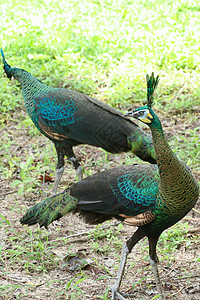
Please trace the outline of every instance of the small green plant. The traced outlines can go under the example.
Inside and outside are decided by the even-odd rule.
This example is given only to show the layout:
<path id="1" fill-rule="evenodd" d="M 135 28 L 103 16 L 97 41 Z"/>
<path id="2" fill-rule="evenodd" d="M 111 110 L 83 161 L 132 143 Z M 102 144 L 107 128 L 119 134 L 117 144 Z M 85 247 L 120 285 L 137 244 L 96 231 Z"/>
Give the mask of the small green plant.
<path id="1" fill-rule="evenodd" d="M 52 253 L 52 249 L 57 246 L 54 243 L 50 248 L 48 245 L 48 233 L 44 232 L 39 229 L 33 233 L 32 230 L 27 229 L 28 235 L 25 236 L 18 233 L 13 230 L 13 234 L 10 236 L 9 241 L 10 246 L 6 250 L 0 249 L 0 260 L 5 263 L 10 265 L 11 264 L 21 264 L 22 269 L 24 269 L 30 273 L 35 272 L 42 272 L 46 273 L 49 269 L 54 268 L 58 260 Z"/>
<path id="2" fill-rule="evenodd" d="M 26 191 L 27 193 L 31 192 L 35 184 L 35 178 L 31 175 L 30 171 L 36 168 L 33 165 L 33 158 L 31 155 L 27 160 L 26 162 L 22 162 L 20 165 L 20 171 L 19 173 L 20 179 L 17 179 L 12 182 L 11 187 L 17 187 L 18 189 L 18 194 L 21 195 Z"/>
<path id="3" fill-rule="evenodd" d="M 10 222 L 9 221 L 6 217 L 1 214 L 0 213 L 0 218 L 10 226 L 11 226 Z M 0 223 L 1 223 L 1 222 L 0 221 Z"/>
<path id="4" fill-rule="evenodd" d="M 20 123 L 17 127 L 17 129 L 19 129 L 23 127 L 27 129 L 28 129 L 28 134 L 33 137 L 33 136 L 37 136 L 41 134 L 40 133 L 38 129 L 37 129 L 28 115 L 26 115 L 25 119 L 21 122 Z"/>
<path id="5" fill-rule="evenodd" d="M 199 137 L 198 130 L 199 132 L 199 127 L 195 127 L 197 128 L 187 130 L 187 132 L 183 132 L 181 135 L 174 137 L 172 143 L 174 151 L 176 152 L 180 159 L 181 159 L 189 166 L 193 167 L 194 171 L 198 172 L 200 169 L 199 160 L 200 162 L 200 150 Z"/>
<path id="6" fill-rule="evenodd" d="M 110 287 L 108 287 L 105 292 L 103 296 L 98 296 L 97 294 L 97 299 L 108 300 L 111 298 L 108 298 L 108 294 L 110 291 Z"/>
<path id="7" fill-rule="evenodd" d="M 105 225 L 97 225 L 96 228 L 88 233 L 88 237 L 91 242 L 90 243 L 91 251 L 94 251 L 100 253 L 108 253 L 112 250 L 117 251 L 121 249 L 123 241 L 121 240 L 119 236 L 121 231 L 123 227 L 122 223 L 118 224 L 119 225 L 108 227 L 110 228 L 105 228 Z M 101 240 L 105 240 L 104 244 Z"/>
<path id="8" fill-rule="evenodd" d="M 179 222 L 180 223 L 176 224 L 165 231 L 162 234 L 160 238 L 160 244 L 159 248 L 162 253 L 166 255 L 169 253 L 172 253 L 179 249 L 179 248 L 184 246 L 186 248 L 190 247 L 191 241 L 187 236 L 186 233 L 188 231 L 189 227 L 188 223 L 186 221 L 185 223 Z"/>
<path id="9" fill-rule="evenodd" d="M 76 297 L 82 297 L 84 296 L 84 292 L 82 290 L 79 286 L 83 281 L 88 280 L 86 279 L 90 276 L 85 276 L 82 272 L 81 274 L 77 274 L 69 280 L 67 284 L 65 285 L 63 290 L 57 294 L 55 295 L 58 296 L 65 295 L 69 295 L 70 292 L 70 299 L 80 299 Z M 78 281 L 77 279 L 78 277 Z"/>
<path id="10" fill-rule="evenodd" d="M 14 293 L 14 295 L 15 293 L 17 297 L 15 298 L 17 299 L 21 299 L 20 294 L 19 296 L 16 294 L 19 294 L 14 292 L 17 292 L 17 290 L 21 289 L 21 285 L 19 284 L 14 284 L 10 283 L 12 284 L 8 284 L 1 286 L 0 287 L 0 296 L 4 296 L 5 294 L 7 295 L 11 294 L 10 295 Z M 4 299 L 6 299 L 5 297 Z"/>
<path id="11" fill-rule="evenodd" d="M 105 227 L 106 222 L 103 226 L 102 224 L 96 226 L 94 230 L 91 230 L 88 234 L 88 238 L 91 239 L 95 240 L 100 239 L 106 238 L 108 239 L 112 237 L 113 236 L 117 236 L 119 234 L 123 227 L 122 223 L 119 224 L 115 226 L 108 226 L 108 228 Z M 109 224 L 109 221 L 107 221 L 107 224 Z"/>

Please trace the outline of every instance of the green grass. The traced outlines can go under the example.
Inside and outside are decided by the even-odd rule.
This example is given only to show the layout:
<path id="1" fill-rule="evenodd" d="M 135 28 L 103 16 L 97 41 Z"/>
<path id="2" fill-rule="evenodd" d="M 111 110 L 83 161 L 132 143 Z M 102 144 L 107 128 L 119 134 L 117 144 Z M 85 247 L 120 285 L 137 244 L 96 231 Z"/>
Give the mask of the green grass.
<path id="1" fill-rule="evenodd" d="M 86 0 L 81 2 L 73 0 L 69 1 L 38 1 L 23 3 L 19 1 L 2 1 L 0 7 L 1 14 L 0 35 L 6 57 L 11 66 L 22 67 L 48 84 L 55 86 L 66 86 L 97 97 L 113 105 L 125 108 L 138 102 L 145 101 L 145 74 L 153 71 L 160 74 L 161 79 L 158 91 L 161 106 L 163 101 L 168 104 L 166 109 L 177 104 L 171 103 L 171 99 L 185 83 L 186 85 L 179 99 L 179 106 L 191 110 L 189 102 L 194 106 L 199 104 L 199 94 L 198 75 L 200 71 L 200 39 L 199 8 L 195 1 L 184 0 L 178 1 L 133 1 L 92 1 Z M 11 83 L 12 89 L 2 79 L 1 86 L 2 111 L 12 110 L 15 104 L 19 103 L 19 96 L 11 101 L 13 93 L 18 95 L 19 90 L 16 86 L 16 82 Z"/>
<path id="2" fill-rule="evenodd" d="M 199 137 L 198 130 L 199 132 L 199 127 L 197 127 L 191 130 L 187 130 L 187 132 L 183 132 L 179 137 L 175 137 L 171 144 L 172 144 L 173 150 L 176 152 L 180 159 L 182 159 L 188 166 L 193 167 L 193 168 L 196 172 L 200 172 L 200 163 L 199 165 L 200 159 L 200 148 Z"/>

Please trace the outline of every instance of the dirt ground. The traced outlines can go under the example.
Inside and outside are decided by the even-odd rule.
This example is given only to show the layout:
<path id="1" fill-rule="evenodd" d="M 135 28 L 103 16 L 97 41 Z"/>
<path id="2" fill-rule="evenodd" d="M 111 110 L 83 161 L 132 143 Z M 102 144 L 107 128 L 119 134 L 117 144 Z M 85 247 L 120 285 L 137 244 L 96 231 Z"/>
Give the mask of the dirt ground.
<path id="1" fill-rule="evenodd" d="M 11 187 L 12 181 L 19 177 L 17 168 L 9 180 L 4 180 L 0 174 L 1 186 L 0 196 L 1 200 L 1 210 L 0 214 L 8 220 L 10 224 L 6 223 L 3 219 L 0 223 L 0 248 L 1 252 L 0 269 L 0 300 L 17 299 L 85 299 L 106 299 L 106 291 L 114 282 L 120 259 L 120 251 L 114 251 L 110 244 L 110 250 L 106 254 L 100 251 L 92 251 L 91 241 L 86 233 L 95 227 L 87 225 L 76 215 L 70 214 L 55 222 L 49 226 L 49 232 L 45 229 L 39 229 L 37 225 L 29 228 L 20 224 L 19 219 L 27 209 L 51 194 L 50 183 L 38 183 L 30 195 L 19 196 L 16 187 Z M 159 244 L 158 254 L 160 261 L 159 267 L 160 275 L 167 299 L 186 299 L 195 300 L 200 299 L 200 262 L 196 260 L 200 255 L 200 233 L 198 229 L 200 225 L 200 214 L 192 210 L 181 223 L 189 222 L 190 231 L 185 233 L 185 242 L 177 245 L 177 250 L 168 256 Z M 129 256 L 121 290 L 125 293 L 133 293 L 134 285 L 134 299 L 152 299 L 157 294 L 154 278 L 148 260 L 148 244 L 144 242 L 136 245 Z M 34 156 L 36 150 L 32 148 L 32 143 L 40 144 L 41 158 L 44 147 L 54 147 L 47 139 L 41 136 L 32 138 L 26 133 L 26 129 L 15 129 L 16 122 L 9 122 L 0 131 L 1 136 L 6 136 L 14 141 L 10 151 L 13 156 L 21 157 L 24 162 L 30 154 Z M 106 158 L 106 165 L 104 165 L 105 152 L 90 146 L 83 147 L 79 146 L 75 151 L 81 158 L 81 163 L 87 169 L 92 169 L 92 173 L 98 172 L 103 169 L 125 164 L 125 157 L 127 162 L 131 154 L 109 155 Z M 24 266 L 29 263 L 27 257 L 23 256 L 23 251 L 29 243 L 33 243 L 34 240 L 42 240 L 46 249 L 41 249 L 41 253 L 48 252 L 48 258 L 57 259 L 58 264 L 52 264 L 44 270 L 38 268 L 34 271 Z M 172 138 L 198 125 L 182 119 L 174 117 L 168 118 L 160 113 L 164 129 L 168 138 Z M 82 269 L 70 270 L 65 267 L 66 258 L 69 253 L 80 253 L 84 253 L 88 260 L 87 266 Z M 75 181 L 75 175 L 70 165 L 66 162 L 65 172 L 59 187 L 60 192 L 71 183 Z M 125 225 L 116 236 L 122 242 L 129 238 L 136 229 Z M 102 225 L 106 228 L 111 228 L 120 222 L 113 220 Z M 10 168 L 4 153 L 0 153 L 2 161 Z M 98 241 L 100 247 L 109 243 L 105 238 Z M 19 249 L 19 259 L 15 258 L 17 246 Z M 200 173 L 196 172 L 195 177 L 200 181 Z M 200 212 L 200 200 L 195 207 Z M 30 259 L 31 263 L 37 265 L 38 262 Z M 13 120 L 17 120 L 17 113 L 13 115 Z M 111 295 L 109 292 L 107 296 L 109 300 Z M 83 280 L 76 284 L 81 277 Z M 56 164 L 56 155 L 54 158 Z"/>

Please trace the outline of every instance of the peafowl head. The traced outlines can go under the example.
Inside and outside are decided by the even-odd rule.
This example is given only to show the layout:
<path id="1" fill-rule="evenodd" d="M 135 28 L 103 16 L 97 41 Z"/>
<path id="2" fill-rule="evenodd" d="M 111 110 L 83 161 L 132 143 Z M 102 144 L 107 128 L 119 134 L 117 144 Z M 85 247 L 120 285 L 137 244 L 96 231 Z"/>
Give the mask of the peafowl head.
<path id="1" fill-rule="evenodd" d="M 17 68 L 13 68 L 9 65 L 5 59 L 4 53 L 2 49 L 0 49 L 2 58 L 2 61 L 4 66 L 4 70 L 6 74 L 9 79 L 12 79 L 12 77 L 19 81 L 21 84 L 23 89 L 23 85 L 25 85 L 28 81 L 29 83 L 29 87 L 32 83 L 32 86 L 39 82 L 41 83 L 40 81 L 33 76 L 28 72 L 22 69 Z"/>
<path id="2" fill-rule="evenodd" d="M 153 103 L 153 95 L 156 88 L 158 84 L 159 80 L 159 76 L 158 75 L 155 79 L 154 74 L 153 72 L 151 75 L 152 76 L 146 75 L 147 87 L 147 105 L 143 107 L 140 107 L 133 111 L 129 112 L 124 115 L 129 116 L 130 116 L 135 118 L 148 125 L 150 125 L 153 121 L 155 116 L 156 116 L 151 107 L 152 107 Z"/>
<path id="3" fill-rule="evenodd" d="M 136 110 L 129 112 L 124 115 L 129 116 L 130 116 L 135 118 L 146 124 L 150 124 L 152 122 L 153 118 L 153 113 L 152 109 L 147 106 L 145 106 L 143 107 L 137 108 Z"/>
<path id="4" fill-rule="evenodd" d="M 6 74 L 9 79 L 13 78 L 12 77 L 11 71 L 12 69 L 10 65 L 6 62 L 3 50 L 1 48 L 1 51 L 2 61 L 4 65 L 4 69 Z"/>

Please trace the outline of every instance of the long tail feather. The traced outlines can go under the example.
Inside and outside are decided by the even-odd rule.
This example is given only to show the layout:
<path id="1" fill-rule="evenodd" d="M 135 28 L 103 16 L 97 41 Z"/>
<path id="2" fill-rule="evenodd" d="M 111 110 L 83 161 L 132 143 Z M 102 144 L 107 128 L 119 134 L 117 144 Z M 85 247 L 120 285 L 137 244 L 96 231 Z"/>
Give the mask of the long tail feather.
<path id="1" fill-rule="evenodd" d="M 20 220 L 21 224 L 33 225 L 37 223 L 42 227 L 48 228 L 48 225 L 52 222 L 59 219 L 60 218 L 64 215 L 71 211 L 75 208 L 78 201 L 77 199 L 69 195 L 69 192 L 70 191 L 66 190 L 62 193 L 58 194 L 51 197 L 49 197 L 41 202 L 30 208 L 26 213 Z"/>

